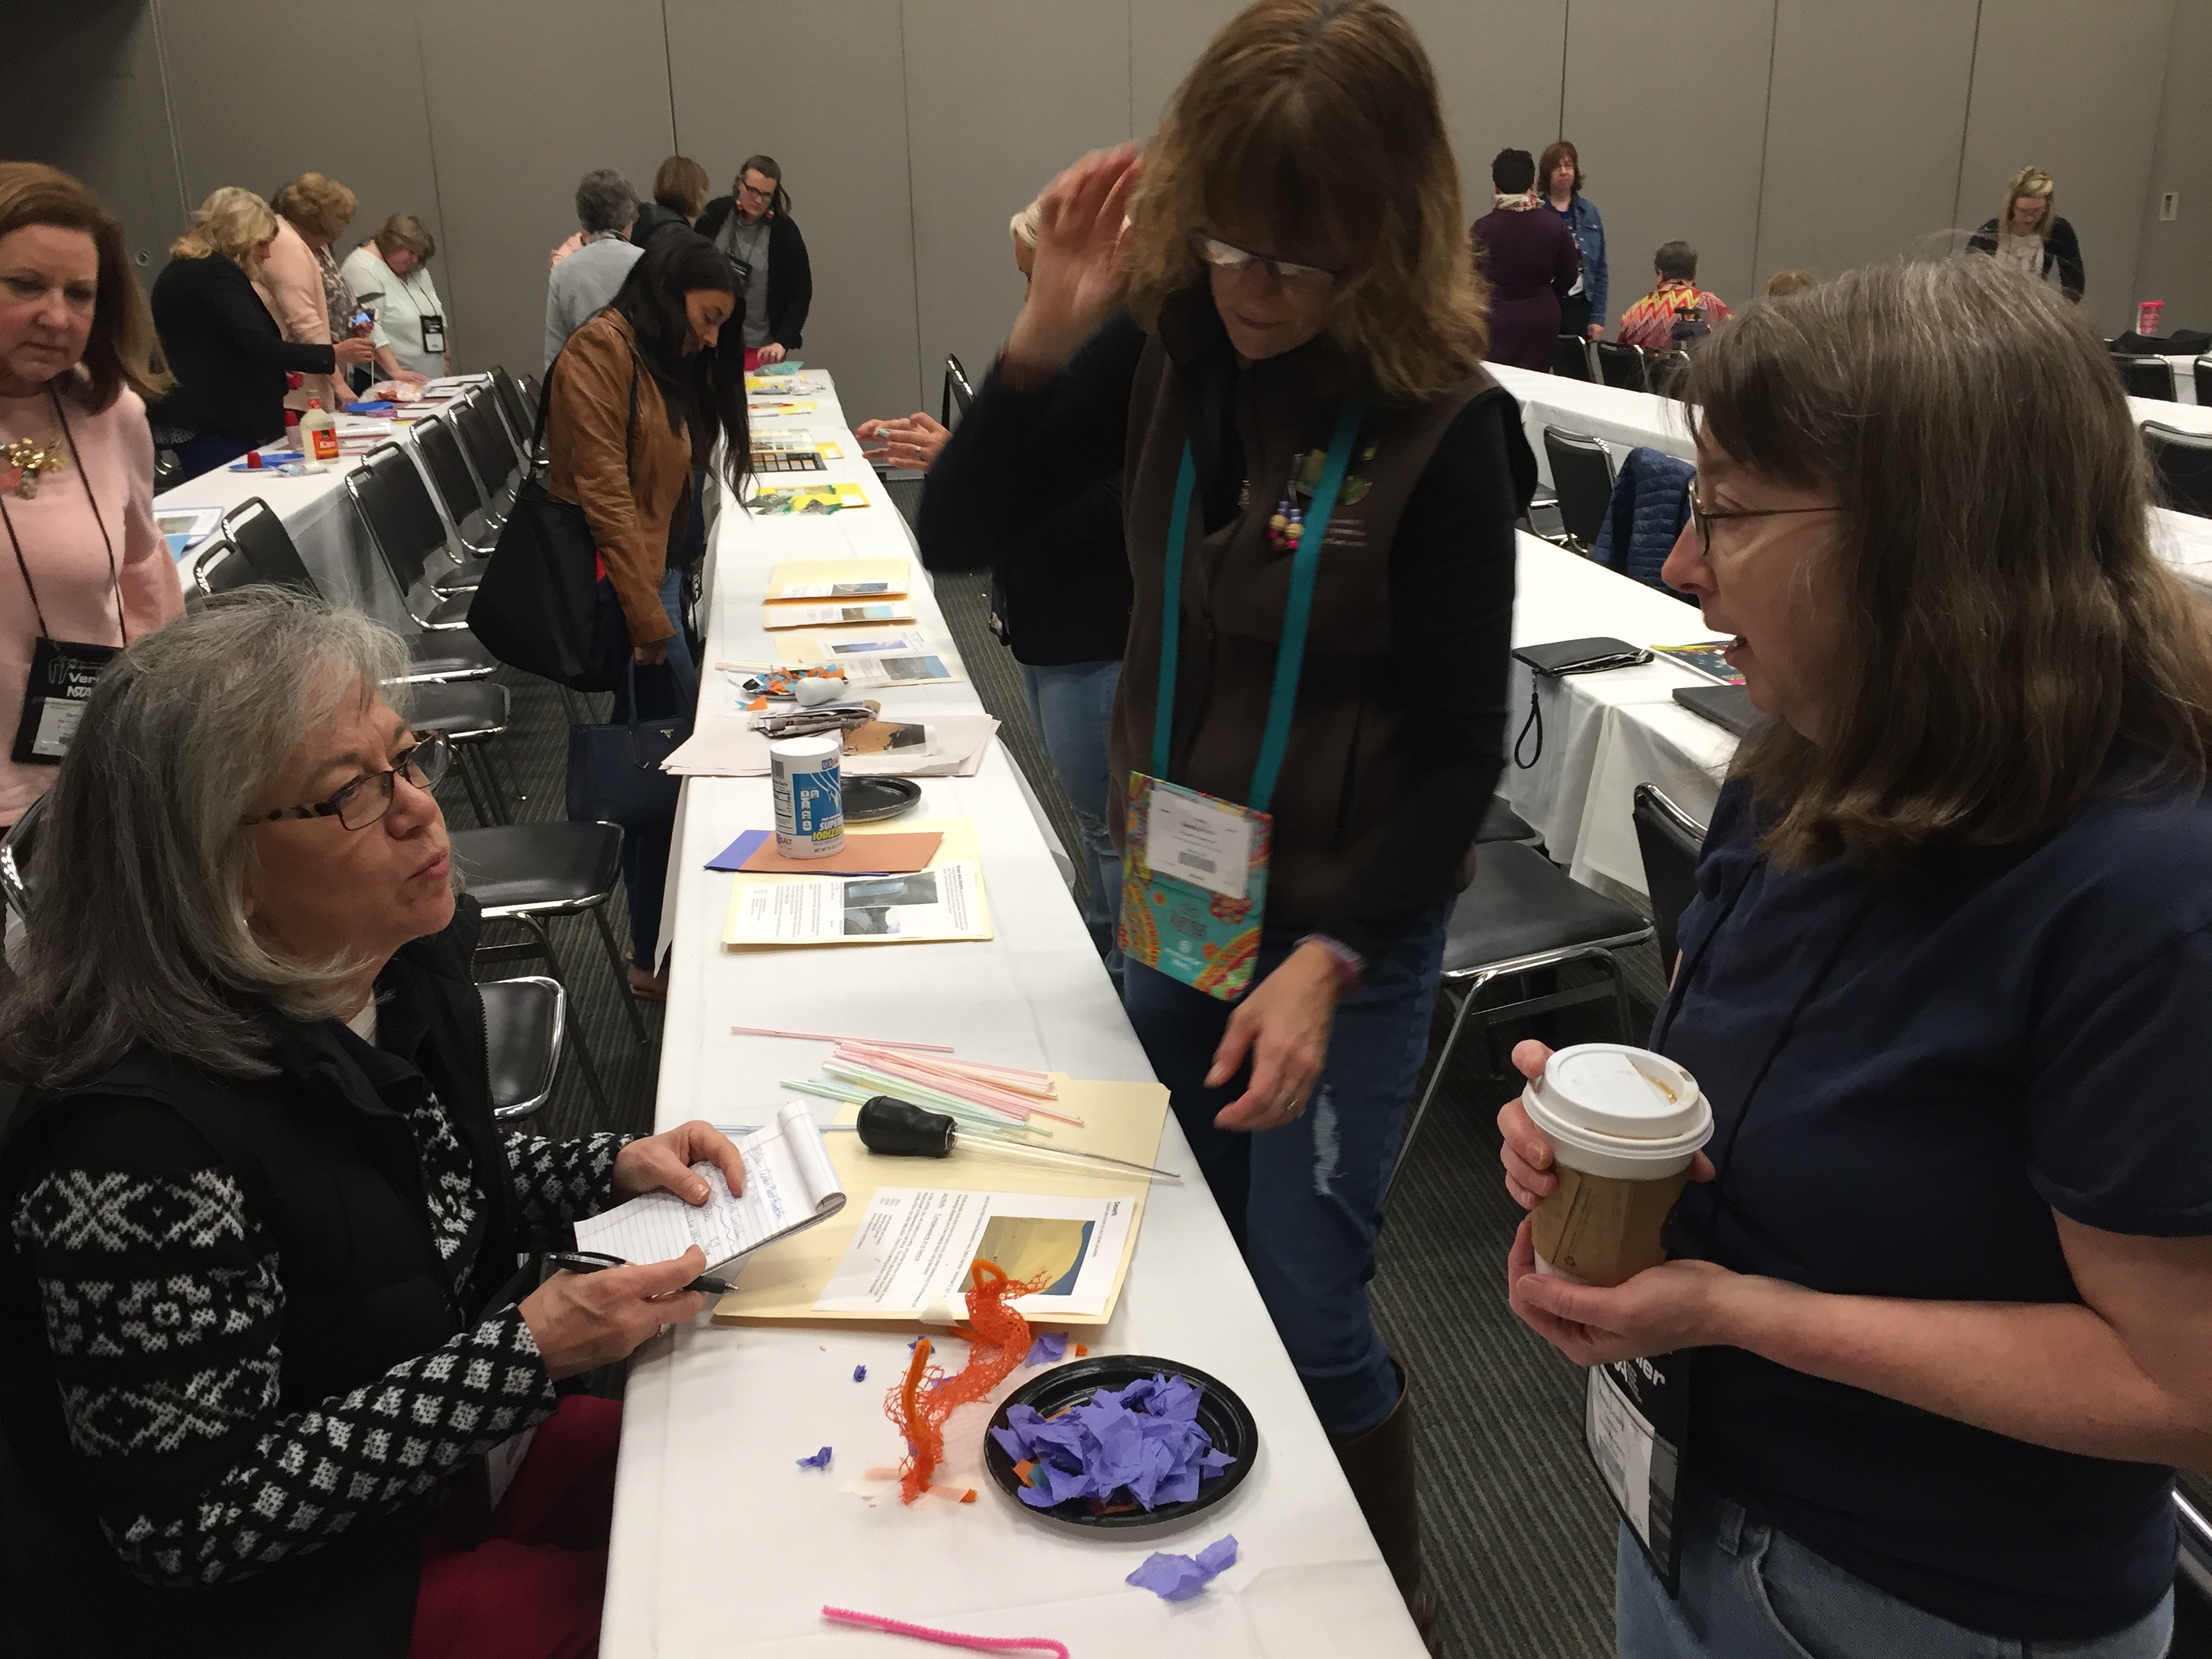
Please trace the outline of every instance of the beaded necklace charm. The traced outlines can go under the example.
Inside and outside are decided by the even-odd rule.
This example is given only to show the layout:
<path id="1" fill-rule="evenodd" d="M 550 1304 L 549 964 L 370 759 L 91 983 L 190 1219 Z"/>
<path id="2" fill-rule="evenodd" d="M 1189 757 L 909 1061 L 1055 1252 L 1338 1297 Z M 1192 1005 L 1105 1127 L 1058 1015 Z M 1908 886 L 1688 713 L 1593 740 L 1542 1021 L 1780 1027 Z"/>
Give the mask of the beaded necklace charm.
<path id="1" fill-rule="evenodd" d="M 1286 496 L 1280 501 L 1269 521 L 1267 535 L 1270 544 L 1279 550 L 1295 552 L 1303 538 L 1304 511 Z"/>

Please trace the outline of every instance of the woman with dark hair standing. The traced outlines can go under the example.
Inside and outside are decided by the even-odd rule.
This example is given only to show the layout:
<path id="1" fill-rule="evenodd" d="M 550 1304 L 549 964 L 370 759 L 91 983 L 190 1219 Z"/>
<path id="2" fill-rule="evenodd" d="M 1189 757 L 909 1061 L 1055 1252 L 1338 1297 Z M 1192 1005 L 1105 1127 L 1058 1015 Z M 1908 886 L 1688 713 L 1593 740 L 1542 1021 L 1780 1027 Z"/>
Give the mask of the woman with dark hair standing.
<path id="1" fill-rule="evenodd" d="M 156 344 L 151 315 L 131 268 L 121 224 L 73 178 L 40 164 L 0 163 L 0 825 L 9 824 L 49 787 L 99 668 L 118 647 L 180 616 L 184 604 L 173 561 L 152 516 L 153 450 L 144 398 L 156 396 L 167 380 L 151 367 Z M 64 664 L 59 697 L 47 668 Z"/>
<path id="2" fill-rule="evenodd" d="M 1543 372 L 1552 367 L 1555 340 L 1563 330 L 1563 307 L 1579 276 L 1580 263 L 1576 240 L 1559 215 L 1538 209 L 1535 163 L 1526 151 L 1510 149 L 1499 152 L 1492 163 L 1494 210 L 1474 222 L 1469 231 L 1471 247 L 1489 286 L 1490 361 Z"/>
<path id="3" fill-rule="evenodd" d="M 1377 0 L 1261 0 L 1223 27 L 1184 78 L 1139 168 L 1132 146 L 1085 158 L 1042 198 L 1030 289 L 1000 359 L 931 471 L 920 532 L 930 563 L 964 544 L 1001 548 L 1104 478 L 1121 477 L 1134 599 L 1111 727 L 1108 821 L 1123 854 L 1124 1003 L 1401 1591 L 1422 1616 L 1409 1395 L 1367 1301 L 1387 1178 L 1426 1043 L 1447 921 L 1501 762 L 1516 520 L 1535 475 L 1515 404 L 1485 373 L 1482 289 L 1467 256 L 1459 185 L 1431 64 L 1402 16 Z"/>
<path id="4" fill-rule="evenodd" d="M 687 714 L 696 702 L 699 678 L 684 637 L 671 611 L 680 611 L 682 572 L 667 565 L 670 526 L 717 440 L 723 440 L 725 477 L 739 489 L 749 463 L 745 400 L 737 338 L 744 317 L 737 273 L 714 246 L 693 232 L 671 230 L 636 262 L 611 304 L 574 331 L 547 373 L 545 429 L 552 494 L 582 507 L 603 562 L 605 590 L 620 607 L 638 665 L 666 668 L 662 700 Z M 649 997 L 665 994 L 665 983 L 652 970 L 669 845 L 665 836 L 630 836 L 623 851 L 632 921 L 632 991 Z"/>
<path id="5" fill-rule="evenodd" d="M 1672 1354 L 1687 1370 L 1687 1431 L 1670 1528 L 1680 1550 L 1679 1598 L 1668 1594 L 1625 1527 L 1617 1562 L 1617 1646 L 1624 1659 L 1800 1659 L 1806 1654 L 2157 1659 L 2173 1626 L 2175 1467 L 2212 1469 L 2212 1119 L 2204 1108 L 2212 975 L 2212 650 L 2198 605 L 2148 544 L 2148 466 L 2120 384 L 2080 309 L 1979 259 L 1869 266 L 1747 312 L 1693 354 L 1684 397 L 1701 414 L 1695 508 L 1662 573 L 1698 603 L 1771 724 L 1741 750 L 1710 826 L 1652 1045 L 1686 1066 L 1711 1103 L 1717 1128 L 1667 1235 L 1674 1259 L 1605 1289 L 1540 1274 L 1524 1223 L 1506 1271 L 1516 1311 L 1578 1365 Z M 1554 1189 L 1552 1149 L 1516 1100 L 1500 1113 L 1508 1191 L 1529 1207 Z M 1548 1051 L 1526 1042 L 1513 1058 L 1534 1079 Z"/>
<path id="6" fill-rule="evenodd" d="M 781 168 L 773 157 L 756 154 L 740 167 L 732 194 L 708 203 L 697 220 L 697 228 L 736 264 L 743 278 L 746 315 L 742 335 L 749 367 L 777 362 L 800 347 L 811 298 L 811 266 L 805 241 L 789 212 L 790 197 L 783 186 Z"/>
<path id="7" fill-rule="evenodd" d="M 1604 330 L 1608 295 L 1608 276 L 1604 228 L 1598 209 L 1582 192 L 1583 179 L 1575 144 L 1561 139 L 1545 148 L 1537 162 L 1536 187 L 1540 204 L 1561 220 L 1577 244 L 1582 264 L 1576 283 L 1561 302 L 1560 333 L 1598 340 Z"/>

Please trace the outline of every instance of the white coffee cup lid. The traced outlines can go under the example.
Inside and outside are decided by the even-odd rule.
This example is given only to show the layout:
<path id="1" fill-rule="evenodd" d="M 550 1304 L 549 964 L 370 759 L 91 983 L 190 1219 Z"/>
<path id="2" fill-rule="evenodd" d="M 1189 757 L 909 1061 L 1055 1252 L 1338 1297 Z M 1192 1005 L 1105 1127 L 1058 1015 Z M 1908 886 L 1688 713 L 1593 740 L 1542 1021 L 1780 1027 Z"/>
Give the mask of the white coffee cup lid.
<path id="1" fill-rule="evenodd" d="M 1539 1127 L 1581 1145 L 1588 1139 L 1631 1154 L 1643 1149 L 1660 1156 L 1702 1145 L 1711 1131 L 1711 1113 L 1694 1079 L 1685 1068 L 1664 1056 L 1624 1044 L 1589 1043 L 1559 1049 L 1548 1058 L 1543 1076 L 1525 1092 Z"/>
<path id="2" fill-rule="evenodd" d="M 833 758 L 842 753 L 842 738 L 827 735 L 815 735 L 774 740 L 770 744 L 770 754 L 794 761 L 817 761 Z"/>

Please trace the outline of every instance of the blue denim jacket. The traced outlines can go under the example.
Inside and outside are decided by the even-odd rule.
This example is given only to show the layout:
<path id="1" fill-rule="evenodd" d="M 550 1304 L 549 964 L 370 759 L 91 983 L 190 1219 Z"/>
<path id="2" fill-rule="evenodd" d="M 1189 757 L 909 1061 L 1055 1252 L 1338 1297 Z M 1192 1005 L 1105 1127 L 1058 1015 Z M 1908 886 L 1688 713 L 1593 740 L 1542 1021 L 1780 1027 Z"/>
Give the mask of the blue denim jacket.
<path id="1" fill-rule="evenodd" d="M 1559 216 L 1566 222 L 1581 252 L 1584 295 L 1591 303 L 1591 323 L 1602 325 L 1607 319 L 1607 276 L 1603 224 L 1598 209 L 1586 198 L 1578 193 L 1571 198 L 1568 209 Z M 1559 211 L 1551 208 L 1548 196 L 1540 190 L 1537 201 L 1547 210 Z"/>

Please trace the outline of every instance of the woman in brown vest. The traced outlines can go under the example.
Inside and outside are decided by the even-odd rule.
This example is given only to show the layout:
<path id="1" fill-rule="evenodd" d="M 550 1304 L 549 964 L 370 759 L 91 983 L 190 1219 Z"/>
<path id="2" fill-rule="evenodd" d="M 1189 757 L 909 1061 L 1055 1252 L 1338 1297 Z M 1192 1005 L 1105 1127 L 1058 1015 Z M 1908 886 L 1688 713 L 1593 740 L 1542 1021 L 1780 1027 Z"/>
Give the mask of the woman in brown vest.
<path id="1" fill-rule="evenodd" d="M 1111 735 L 1114 823 L 1126 858 L 1121 923 L 1127 1007 L 1401 1586 L 1413 1601 L 1419 1572 L 1407 1396 L 1367 1304 L 1385 1182 L 1425 1047 L 1446 921 L 1501 761 L 1516 519 L 1534 478 L 1515 404 L 1482 371 L 1484 301 L 1466 257 L 1458 180 L 1429 63 L 1404 20 L 1378 0 L 1260 0 L 1213 39 L 1176 93 L 1139 173 L 1131 147 L 1086 157 L 1045 192 L 1030 292 L 1001 358 L 933 470 L 920 526 L 924 545 L 1006 544 L 1098 478 L 1121 476 L 1135 597 Z"/>

